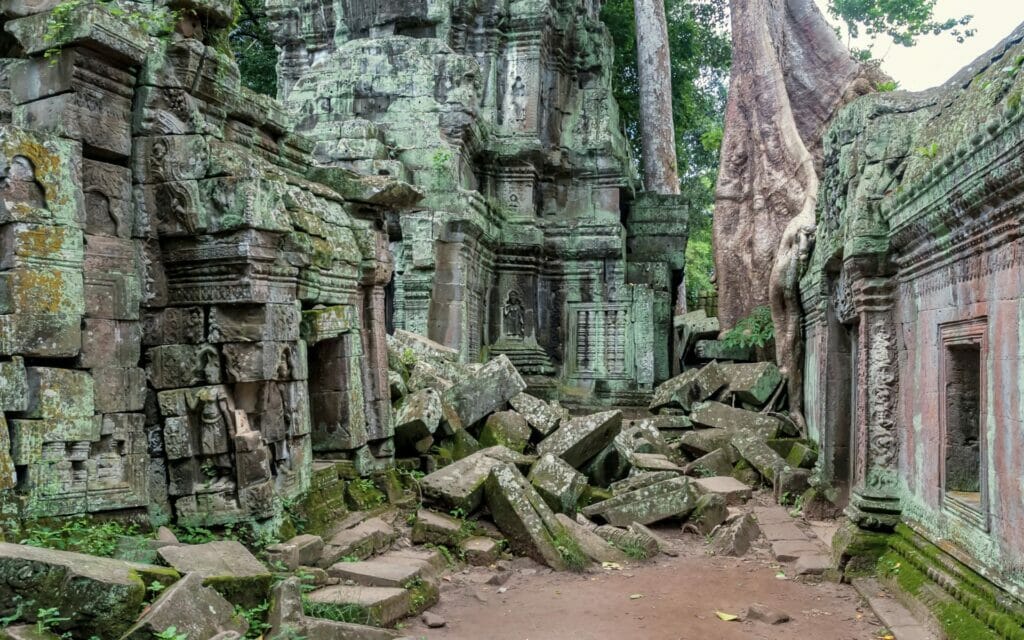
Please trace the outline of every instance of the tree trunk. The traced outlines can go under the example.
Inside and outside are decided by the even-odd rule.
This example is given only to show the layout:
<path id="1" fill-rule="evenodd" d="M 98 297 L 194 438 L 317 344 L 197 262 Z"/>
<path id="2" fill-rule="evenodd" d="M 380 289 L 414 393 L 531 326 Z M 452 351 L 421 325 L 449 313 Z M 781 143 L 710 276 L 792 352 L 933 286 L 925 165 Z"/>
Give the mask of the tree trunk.
<path id="1" fill-rule="evenodd" d="M 662 195 L 680 195 L 672 99 L 671 58 L 664 0 L 634 0 L 637 50 L 637 60 L 643 172 L 645 190 Z M 687 311 L 685 272 L 675 293 L 674 315 L 684 315 Z M 681 367 L 678 335 L 674 342 L 673 375 L 679 373 Z"/>
<path id="2" fill-rule="evenodd" d="M 672 98 L 671 63 L 664 0 L 634 0 L 635 11 L 642 153 L 642 161 L 645 190 L 665 195 L 680 194 L 673 115 Z"/>
<path id="3" fill-rule="evenodd" d="M 812 0 L 731 0 L 732 37 L 734 53 L 714 217 L 715 262 L 719 294 L 719 317 L 723 327 L 731 327 L 758 306 L 770 304 L 775 328 L 777 362 L 789 381 L 790 411 L 802 429 L 802 345 L 798 279 L 813 238 L 823 131 L 840 108 L 855 97 L 870 91 L 882 74 L 852 59 Z"/>

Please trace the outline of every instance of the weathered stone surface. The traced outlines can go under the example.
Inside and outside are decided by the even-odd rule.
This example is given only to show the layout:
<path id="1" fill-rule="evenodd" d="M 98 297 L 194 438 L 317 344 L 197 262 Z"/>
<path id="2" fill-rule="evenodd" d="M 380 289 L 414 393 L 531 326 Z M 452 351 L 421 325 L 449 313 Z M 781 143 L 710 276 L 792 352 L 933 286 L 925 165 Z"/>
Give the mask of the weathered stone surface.
<path id="1" fill-rule="evenodd" d="M 716 402 L 700 402 L 693 406 L 690 416 L 695 423 L 706 427 L 727 429 L 732 431 L 755 432 L 763 439 L 775 438 L 784 427 L 782 421 L 771 416 L 735 408 Z"/>
<path id="2" fill-rule="evenodd" d="M 743 620 L 757 621 L 772 625 L 781 624 L 789 621 L 790 617 L 788 614 L 771 608 L 763 604 L 755 603 L 749 606 L 743 616 Z"/>
<path id="3" fill-rule="evenodd" d="M 753 359 L 753 350 L 747 347 L 733 346 L 719 340 L 698 340 L 694 347 L 694 356 L 702 360 L 737 361 L 743 362 L 748 361 Z"/>
<path id="4" fill-rule="evenodd" d="M 654 411 L 667 407 L 679 408 L 689 411 L 694 403 L 708 399 L 727 383 L 727 379 L 718 363 L 712 362 L 698 369 L 692 369 L 663 383 L 655 391 L 650 404 L 650 409 Z"/>
<path id="5" fill-rule="evenodd" d="M 721 365 L 721 370 L 726 379 L 729 392 L 737 399 L 742 402 L 757 406 L 763 406 L 771 397 L 783 380 L 776 364 L 768 362 L 757 363 L 731 364 Z"/>
<path id="6" fill-rule="evenodd" d="M 553 533 L 560 527 L 554 513 L 514 465 L 506 463 L 492 468 L 486 482 L 487 502 L 495 523 L 506 537 L 512 550 L 517 553 L 528 556 L 555 569 L 565 569 L 565 564 L 555 544 Z"/>
<path id="7" fill-rule="evenodd" d="M 674 328 L 678 335 L 681 352 L 685 355 L 693 346 L 697 340 L 716 337 L 721 329 L 718 318 L 714 317 L 708 317 L 705 310 L 699 309 L 673 319 Z"/>
<path id="8" fill-rule="evenodd" d="M 427 509 L 421 507 L 416 514 L 416 519 L 412 527 L 411 540 L 417 544 L 426 544 L 443 545 L 451 547 L 456 545 L 463 536 L 462 522 L 451 516 Z"/>
<path id="9" fill-rule="evenodd" d="M 584 508 L 581 512 L 588 517 L 600 517 L 609 524 L 616 526 L 627 526 L 632 523 L 650 524 L 667 518 L 686 516 L 694 507 L 698 498 L 687 477 L 677 477 L 624 493 L 620 493 L 612 498 Z"/>
<path id="10" fill-rule="evenodd" d="M 710 429 L 697 429 L 682 436 L 679 440 L 679 445 L 681 449 L 693 455 L 703 456 L 731 445 L 734 432 L 728 429 L 720 428 L 712 428 Z"/>
<path id="11" fill-rule="evenodd" d="M 483 449 L 477 452 L 424 477 L 420 483 L 426 496 L 440 502 L 448 507 L 461 509 L 468 513 L 479 507 L 483 499 L 483 486 L 492 468 L 503 463 L 510 462 L 517 464 L 529 464 L 530 459 L 501 446 Z"/>
<path id="12" fill-rule="evenodd" d="M 575 468 L 579 468 L 606 447 L 618 433 L 621 428 L 622 415 L 620 411 L 614 410 L 571 419 L 564 423 L 536 447 L 540 455 L 550 453 L 559 457 Z"/>
<path id="13" fill-rule="evenodd" d="M 684 474 L 702 477 L 731 475 L 732 469 L 735 462 L 733 453 L 729 449 L 730 445 L 715 450 L 700 457 L 684 466 Z M 734 456 L 738 458 L 738 454 Z"/>
<path id="14" fill-rule="evenodd" d="M 406 589 L 390 587 L 377 587 L 333 585 L 312 591 L 305 596 L 308 602 L 342 607 L 355 606 L 366 612 L 366 623 L 382 626 L 390 626 L 411 613 L 415 613 L 412 606 L 411 593 Z"/>
<path id="15" fill-rule="evenodd" d="M 333 565 L 343 557 L 350 556 L 363 559 L 387 549 L 396 538 L 397 534 L 392 527 L 379 518 L 371 518 L 347 528 L 339 530 L 327 540 L 320 558 L 317 562 L 317 566 L 325 569 Z"/>
<path id="16" fill-rule="evenodd" d="M 673 471 L 646 471 L 632 475 L 628 478 L 612 483 L 609 488 L 615 496 L 626 493 L 661 482 L 672 479 L 679 475 Z"/>
<path id="17" fill-rule="evenodd" d="M 303 615 L 302 598 L 302 585 L 299 579 L 293 577 L 278 583 L 272 590 L 271 603 L 267 621 L 270 626 L 269 638 L 275 638 L 299 635 L 310 640 L 391 640 L 397 638 L 399 634 L 391 630 L 312 617 Z"/>
<path id="18" fill-rule="evenodd" d="M 709 477 L 694 478 L 693 483 L 696 490 L 702 494 L 715 494 L 722 495 L 728 505 L 736 505 L 744 503 L 751 498 L 752 492 L 750 487 L 730 476 L 713 476 Z"/>
<path id="19" fill-rule="evenodd" d="M 14 613 L 15 597 L 35 603 L 26 613 L 28 622 L 34 621 L 35 608 L 57 608 L 66 620 L 55 627 L 60 631 L 73 629 L 78 633 L 101 636 L 108 635 L 119 636 L 134 623 L 147 596 L 146 586 L 155 580 L 169 587 L 180 575 L 171 569 L 73 553 L 5 543 L 0 543 L 0 609 L 4 616 Z"/>
<path id="20" fill-rule="evenodd" d="M 515 411 L 501 411 L 493 414 L 488 417 L 480 433 L 479 444 L 485 447 L 498 446 L 504 446 L 514 451 L 522 453 L 529 441 L 531 430 L 525 418 Z"/>
<path id="21" fill-rule="evenodd" d="M 503 408 L 511 398 L 525 390 L 526 384 L 509 359 L 503 355 L 490 361 L 471 378 L 460 382 L 443 393 L 444 415 L 453 428 L 467 428 L 478 422 L 488 415 Z"/>
<path id="22" fill-rule="evenodd" d="M 688 517 L 686 527 L 693 526 L 700 535 L 708 536 L 721 524 L 726 521 L 728 514 L 728 508 L 725 497 L 719 494 L 708 493 L 700 496 L 697 500 L 694 508 Z"/>
<path id="23" fill-rule="evenodd" d="M 634 453 L 629 458 L 632 465 L 637 469 L 643 471 L 666 471 L 683 474 L 684 470 L 663 454 L 651 453 Z"/>
<path id="24" fill-rule="evenodd" d="M 715 531 L 711 543 L 712 550 L 718 555 L 737 556 L 745 555 L 754 541 L 760 536 L 760 530 L 752 515 L 744 514 L 732 522 L 720 527 Z"/>
<path id="25" fill-rule="evenodd" d="M 211 638 L 220 633 L 229 631 L 244 635 L 248 629 L 248 625 L 244 619 L 235 615 L 234 606 L 213 589 L 203 585 L 203 576 L 197 573 L 190 573 L 169 587 L 149 606 L 136 624 L 122 636 L 123 640 L 149 640 L 173 625 L 177 633 L 197 638 Z"/>
<path id="26" fill-rule="evenodd" d="M 651 558 L 659 553 L 657 541 L 649 536 L 643 535 L 630 530 L 610 525 L 601 525 L 593 531 L 599 536 L 621 550 L 628 550 L 629 557 Z"/>
<path id="27" fill-rule="evenodd" d="M 345 583 L 351 582 L 358 585 L 367 586 L 402 588 L 416 580 L 426 580 L 431 578 L 431 568 L 425 563 L 384 555 L 367 560 L 352 562 L 339 562 L 331 566 L 327 571 L 330 576 L 338 579 Z"/>
<path id="28" fill-rule="evenodd" d="M 416 391 L 408 395 L 401 401 L 395 414 L 395 429 L 396 445 L 401 449 L 414 449 L 422 453 L 429 450 L 433 435 L 438 429 L 442 416 L 441 398 L 437 391 L 428 388 Z M 426 447 L 420 445 L 423 441 L 427 441 Z"/>
<path id="29" fill-rule="evenodd" d="M 323 552 L 324 540 L 319 536 L 308 534 L 302 534 L 282 543 L 271 545 L 266 548 L 268 563 L 273 567 L 279 563 L 288 569 L 293 571 L 302 566 L 314 566 Z"/>
<path id="30" fill-rule="evenodd" d="M 544 437 L 556 429 L 562 416 L 560 412 L 555 411 L 547 402 L 526 393 L 520 393 L 508 400 L 511 407 L 526 419 L 530 426 Z"/>
<path id="31" fill-rule="evenodd" d="M 571 515 L 575 513 L 577 504 L 587 485 L 587 478 L 561 459 L 552 454 L 548 453 L 541 456 L 531 468 L 528 477 L 529 481 L 541 496 L 554 511 Z"/>
<path id="32" fill-rule="evenodd" d="M 184 574 L 195 573 L 203 577 L 205 585 L 212 587 L 231 602 L 245 606 L 253 606 L 261 602 L 272 581 L 272 575 L 265 566 L 240 543 L 233 541 L 216 541 L 197 545 L 162 546 L 157 552 L 161 559 L 176 570 Z"/>
<path id="33" fill-rule="evenodd" d="M 564 528 L 577 542 L 584 553 L 595 562 L 612 562 L 621 563 L 627 561 L 628 557 L 622 550 L 592 530 L 580 524 L 566 514 L 558 513 L 556 517 L 558 521 Z"/>
<path id="34" fill-rule="evenodd" d="M 487 537 L 476 536 L 465 539 L 459 544 L 459 548 L 463 553 L 468 563 L 475 566 L 487 566 L 498 560 L 500 556 L 500 547 L 496 541 Z"/>
<path id="35" fill-rule="evenodd" d="M 761 438 L 755 433 L 738 433 L 732 438 L 732 443 L 742 457 L 768 481 L 773 482 L 786 470 L 790 468 L 784 459 Z"/>

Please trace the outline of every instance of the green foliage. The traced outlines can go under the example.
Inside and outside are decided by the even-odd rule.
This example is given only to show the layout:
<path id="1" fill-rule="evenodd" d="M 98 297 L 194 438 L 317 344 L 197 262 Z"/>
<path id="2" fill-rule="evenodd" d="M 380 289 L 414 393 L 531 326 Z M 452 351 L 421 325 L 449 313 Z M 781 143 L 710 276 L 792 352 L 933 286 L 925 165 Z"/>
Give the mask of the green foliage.
<path id="1" fill-rule="evenodd" d="M 140 3 L 120 4 L 111 0 L 65 0 L 53 8 L 47 19 L 43 40 L 48 44 L 59 44 L 61 40 L 70 35 L 75 22 L 73 14 L 76 9 L 89 5 L 103 5 L 112 16 L 120 18 L 150 35 L 158 37 L 170 34 L 181 18 L 181 13 L 162 6 L 148 6 Z M 44 58 L 51 58 L 51 63 L 56 63 L 56 55 L 60 52 L 59 48 L 51 48 L 44 52 Z"/>
<path id="2" fill-rule="evenodd" d="M 173 526 L 172 528 L 179 542 L 186 544 L 201 544 L 218 540 L 218 536 L 208 529 L 203 527 L 191 526 Z"/>
<path id="3" fill-rule="evenodd" d="M 30 527 L 23 531 L 24 536 L 19 542 L 26 545 L 77 552 L 106 557 L 112 557 L 117 547 L 118 542 L 122 537 L 138 535 L 138 527 L 130 524 L 126 525 L 115 521 L 99 522 L 84 518 L 79 518 L 61 523 L 59 527 L 41 526 Z"/>
<path id="4" fill-rule="evenodd" d="M 49 608 L 41 608 L 36 611 L 36 631 L 41 634 L 51 630 L 55 626 L 62 622 L 70 621 L 70 618 L 61 616 L 59 608 L 53 607 Z"/>
<path id="5" fill-rule="evenodd" d="M 939 155 L 940 150 L 940 146 L 937 142 L 933 142 L 928 145 L 919 147 L 915 151 L 918 156 L 933 160 Z"/>
<path id="6" fill-rule="evenodd" d="M 877 91 L 882 92 L 889 92 L 896 91 L 899 87 L 899 82 L 895 81 L 886 81 L 888 82 L 879 83 L 876 87 Z"/>
<path id="7" fill-rule="evenodd" d="M 33 605 L 33 601 L 29 600 L 25 600 L 19 595 L 15 595 L 11 603 L 16 607 L 10 615 L 6 616 L 0 617 L 0 629 L 4 629 L 16 622 L 22 619 L 27 608 Z"/>
<path id="8" fill-rule="evenodd" d="M 154 635 L 157 640 L 189 640 L 188 633 L 179 633 L 176 626 L 171 625 L 164 630 Z"/>
<path id="9" fill-rule="evenodd" d="M 967 15 L 957 18 L 935 19 L 936 0 L 829 0 L 828 11 L 836 19 L 842 23 L 847 39 L 854 39 L 864 36 L 873 43 L 880 36 L 886 36 L 899 45 L 909 47 L 915 45 L 921 35 L 948 33 L 961 43 L 975 34 L 975 29 L 968 28 L 973 16 Z M 871 50 L 857 52 L 865 59 L 871 57 Z"/>
<path id="10" fill-rule="evenodd" d="M 566 566 L 569 570 L 579 572 L 586 568 L 589 563 L 589 559 L 583 551 L 578 542 L 569 532 L 564 529 L 559 529 L 553 537 L 553 541 L 554 545 Z"/>
<path id="11" fill-rule="evenodd" d="M 270 631 L 271 626 L 267 622 L 267 615 L 270 608 L 270 602 L 265 600 L 261 603 L 251 608 L 246 608 L 239 605 L 235 606 L 235 615 L 242 618 L 248 623 L 249 628 L 246 634 L 245 638 L 262 638 L 266 632 Z"/>
<path id="12" fill-rule="evenodd" d="M 400 354 L 400 360 L 403 365 L 411 368 L 416 364 L 417 360 L 415 352 L 409 347 L 405 347 Z M 438 156 L 435 153 L 435 158 Z"/>
<path id="13" fill-rule="evenodd" d="M 770 307 L 761 306 L 754 309 L 751 315 L 737 322 L 736 326 L 726 333 L 722 340 L 725 345 L 731 348 L 762 348 L 769 344 L 774 338 L 774 326 L 772 320 Z"/>
<path id="14" fill-rule="evenodd" d="M 688 308 L 692 310 L 696 308 L 697 303 L 701 296 L 713 292 L 715 287 L 712 280 L 714 272 L 714 259 L 712 239 L 711 215 L 691 216 L 691 227 L 686 252 L 686 284 Z"/>
<path id="15" fill-rule="evenodd" d="M 369 625 L 373 625 L 373 616 L 369 610 L 357 604 L 346 604 L 324 603 L 315 602 L 303 596 L 303 611 L 305 615 L 340 622 Z"/>
<path id="16" fill-rule="evenodd" d="M 238 18 L 229 35 L 229 44 L 238 65 L 243 85 L 258 93 L 273 96 L 277 95 L 277 52 L 269 31 L 267 15 L 261 3 L 256 0 L 236 0 L 236 14 Z"/>
<path id="17" fill-rule="evenodd" d="M 646 548 L 638 542 L 630 542 L 619 545 L 620 550 L 624 552 L 629 558 L 637 560 L 642 560 L 647 559 L 648 555 Z"/>

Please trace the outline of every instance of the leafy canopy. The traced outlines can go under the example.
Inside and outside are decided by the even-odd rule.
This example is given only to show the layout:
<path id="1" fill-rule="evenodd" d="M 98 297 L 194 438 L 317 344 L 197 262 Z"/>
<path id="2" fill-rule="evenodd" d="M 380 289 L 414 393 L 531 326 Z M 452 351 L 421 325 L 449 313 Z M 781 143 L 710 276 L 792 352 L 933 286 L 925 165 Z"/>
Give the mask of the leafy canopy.
<path id="1" fill-rule="evenodd" d="M 975 29 L 969 28 L 972 15 L 939 19 L 935 17 L 936 0 L 828 0 L 829 14 L 841 22 L 847 40 L 866 37 L 872 42 L 868 49 L 853 51 L 861 59 L 869 59 L 872 54 L 872 47 L 879 36 L 886 36 L 899 45 L 909 47 L 916 45 L 918 37 L 923 35 L 948 33 L 961 43 L 976 33 Z"/>

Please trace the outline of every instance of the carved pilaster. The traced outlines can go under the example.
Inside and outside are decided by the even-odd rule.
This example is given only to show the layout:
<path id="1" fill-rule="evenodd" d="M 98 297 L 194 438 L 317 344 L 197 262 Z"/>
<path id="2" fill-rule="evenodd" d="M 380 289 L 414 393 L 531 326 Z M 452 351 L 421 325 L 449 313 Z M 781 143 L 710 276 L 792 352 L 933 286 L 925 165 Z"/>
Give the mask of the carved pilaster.
<path id="1" fill-rule="evenodd" d="M 853 492 L 846 514 L 861 527 L 869 529 L 890 528 L 898 522 L 900 513 L 898 470 L 897 402 L 899 385 L 897 351 L 897 334 L 893 310 L 893 280 L 886 277 L 862 277 L 853 282 L 853 305 L 859 318 L 857 350 L 856 418 L 854 424 L 854 447 Z"/>

